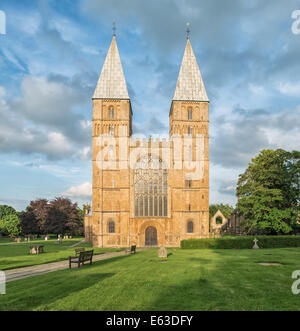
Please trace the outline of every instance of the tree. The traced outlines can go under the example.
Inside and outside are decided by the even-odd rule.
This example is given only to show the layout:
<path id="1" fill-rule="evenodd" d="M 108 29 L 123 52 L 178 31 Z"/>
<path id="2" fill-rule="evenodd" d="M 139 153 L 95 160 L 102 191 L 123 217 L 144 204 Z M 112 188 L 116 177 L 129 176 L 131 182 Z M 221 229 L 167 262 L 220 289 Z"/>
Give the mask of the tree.
<path id="1" fill-rule="evenodd" d="M 0 233 L 4 235 L 8 235 L 9 233 L 7 229 L 7 223 L 6 225 L 7 217 L 8 216 L 13 215 L 17 215 L 18 214 L 16 210 L 13 207 L 5 205 L 0 205 Z"/>
<path id="2" fill-rule="evenodd" d="M 0 220 L 4 218 L 5 216 L 12 215 L 16 215 L 17 213 L 15 209 L 13 207 L 5 205 L 0 205 Z"/>
<path id="3" fill-rule="evenodd" d="M 50 207 L 49 202 L 47 199 L 38 199 L 34 201 L 31 201 L 29 206 L 27 207 L 26 212 L 30 213 L 34 215 L 34 219 L 31 220 L 35 223 L 37 224 L 38 230 L 37 230 L 39 234 L 44 233 L 42 234 L 47 234 L 47 231 L 45 231 L 45 225 L 48 213 Z M 31 219 L 27 217 L 28 221 L 29 220 Z"/>
<path id="4" fill-rule="evenodd" d="M 219 209 L 225 217 L 228 218 L 233 211 L 234 211 L 234 207 L 228 204 L 213 204 L 209 206 L 209 210 L 210 218 L 214 216 Z"/>
<path id="5" fill-rule="evenodd" d="M 290 233 L 296 226 L 299 211 L 300 187 L 300 152 L 295 151 L 289 152 L 279 149 L 276 150 L 264 150 L 255 158 L 249 164 L 244 174 L 240 175 L 237 188 L 238 206 L 238 210 L 244 217 L 243 225 L 248 233 Z"/>
<path id="6" fill-rule="evenodd" d="M 17 236 L 21 233 L 20 221 L 19 217 L 15 214 L 13 215 L 8 215 L 4 217 L 1 221 L 1 226 L 2 228 L 10 237 Z"/>
<path id="7" fill-rule="evenodd" d="M 21 213 L 20 216 L 20 222 L 23 234 L 40 234 L 41 232 L 39 226 L 39 222 L 34 213 L 28 208 L 27 207 L 27 211 Z"/>
<path id="8" fill-rule="evenodd" d="M 45 224 L 45 231 L 48 233 L 62 234 L 63 235 L 67 233 L 74 234 L 79 234 L 83 232 L 83 226 L 80 219 L 80 212 L 77 203 L 73 204 L 70 199 L 64 198 L 55 198 L 50 204 Z"/>

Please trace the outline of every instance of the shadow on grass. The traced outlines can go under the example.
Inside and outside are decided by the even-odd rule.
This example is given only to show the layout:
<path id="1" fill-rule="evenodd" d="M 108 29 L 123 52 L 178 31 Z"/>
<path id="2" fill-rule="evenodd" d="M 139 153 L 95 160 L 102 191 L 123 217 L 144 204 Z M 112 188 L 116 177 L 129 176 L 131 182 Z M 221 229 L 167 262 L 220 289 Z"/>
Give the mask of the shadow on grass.
<path id="1" fill-rule="evenodd" d="M 75 292 L 81 291 L 90 287 L 110 277 L 114 276 L 117 272 L 107 273 L 101 273 L 101 267 L 99 270 L 99 266 L 120 261 L 129 256 L 125 256 L 113 257 L 111 258 L 95 262 L 91 265 L 86 265 L 82 267 L 63 270 L 11 282 L 7 284 L 7 294 L 4 296 L 0 296 L 0 311 L 33 310 L 39 309 L 43 310 L 47 310 L 47 307 L 52 303 L 68 296 Z"/>
<path id="2" fill-rule="evenodd" d="M 188 271 L 188 275 L 187 279 L 174 273 L 174 278 L 170 277 L 169 282 L 159 287 L 153 286 L 153 292 L 158 293 L 152 302 L 148 302 L 146 306 L 142 307 L 137 305 L 136 310 L 181 311 L 194 310 L 299 310 L 297 296 L 292 295 L 290 288 L 291 284 L 291 274 L 293 267 L 285 268 L 291 258 L 287 252 L 275 252 L 280 257 L 278 259 L 283 266 L 272 266 L 264 267 L 257 264 L 259 259 L 269 262 L 275 261 L 271 254 L 268 258 L 263 250 L 261 252 L 246 250 L 242 250 L 233 255 L 231 254 L 223 256 L 219 250 L 210 250 L 215 256 L 212 260 L 200 257 L 191 257 L 186 259 L 193 262 L 193 269 L 187 261 L 186 267 Z M 175 280 L 176 275 L 180 281 Z"/>
<path id="3" fill-rule="evenodd" d="M 80 291 L 92 286 L 96 283 L 100 282 L 107 278 L 116 275 L 113 273 L 94 273 L 90 274 L 84 273 L 78 274 L 80 273 L 72 274 L 71 272 L 62 279 L 60 272 L 58 272 L 51 278 L 48 273 L 46 279 L 44 276 L 34 277 L 27 279 L 22 288 L 18 288 L 17 282 L 9 283 L 7 287 L 7 293 L 4 299 L 0 298 L 0 310 L 3 311 L 8 310 L 12 311 L 21 310 L 34 310 L 41 306 L 45 308 L 53 302 L 66 297 L 75 292 Z M 17 291 L 11 291 L 18 289 Z M 15 292 L 12 294 L 9 292 Z"/>

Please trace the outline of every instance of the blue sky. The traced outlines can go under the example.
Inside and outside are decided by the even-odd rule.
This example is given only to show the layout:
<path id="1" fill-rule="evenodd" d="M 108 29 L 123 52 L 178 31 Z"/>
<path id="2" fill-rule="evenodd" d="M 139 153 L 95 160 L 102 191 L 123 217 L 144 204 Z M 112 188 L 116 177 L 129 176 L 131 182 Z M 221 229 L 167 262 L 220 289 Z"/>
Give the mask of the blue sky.
<path id="1" fill-rule="evenodd" d="M 258 1 L 234 0 L 221 1 L 177 0 L 152 1 L 136 0 L 46 0 L 0 1 L 0 10 L 5 11 L 7 23 L 7 35 L 0 35 L 0 204 L 9 204 L 22 211 L 31 200 L 42 197 L 51 199 L 64 194 L 80 204 L 90 201 L 91 165 L 91 130 L 92 108 L 91 100 L 112 36 L 112 21 L 117 21 L 117 40 L 134 112 L 134 133 L 168 134 L 168 116 L 186 40 L 185 23 L 191 22 L 191 42 L 199 64 L 211 103 L 210 122 L 211 184 L 211 202 L 235 203 L 235 188 L 238 176 L 247 166 L 248 162 L 264 148 L 299 149 L 300 133 L 300 36 L 292 33 L 292 12 L 300 9 L 300 2 L 292 0 L 283 1 L 275 0 Z"/>

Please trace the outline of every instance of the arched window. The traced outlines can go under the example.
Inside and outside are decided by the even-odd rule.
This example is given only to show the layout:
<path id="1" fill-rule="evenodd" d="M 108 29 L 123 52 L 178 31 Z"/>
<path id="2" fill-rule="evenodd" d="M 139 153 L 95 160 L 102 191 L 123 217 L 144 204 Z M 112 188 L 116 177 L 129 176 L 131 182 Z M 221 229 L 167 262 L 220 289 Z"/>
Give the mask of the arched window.
<path id="1" fill-rule="evenodd" d="M 188 127 L 188 135 L 191 136 L 192 136 L 193 132 L 193 128 L 192 127 Z"/>
<path id="2" fill-rule="evenodd" d="M 114 133 L 114 126 L 109 126 L 109 135 L 112 135 L 113 137 Z"/>
<path id="3" fill-rule="evenodd" d="M 113 221 L 109 221 L 108 226 L 108 232 L 111 233 L 115 233 L 115 222 Z"/>
<path id="4" fill-rule="evenodd" d="M 187 226 L 187 232 L 189 233 L 193 233 L 194 231 L 194 223 L 192 221 L 188 221 Z"/>
<path id="5" fill-rule="evenodd" d="M 189 108 L 188 111 L 188 120 L 192 120 L 192 112 L 193 114 L 192 108 Z"/>
<path id="6" fill-rule="evenodd" d="M 218 216 L 216 219 L 216 224 L 221 225 L 223 222 L 223 220 L 221 216 Z"/>
<path id="7" fill-rule="evenodd" d="M 166 169 L 164 169 L 162 161 L 158 159 L 154 159 L 148 156 L 143 158 L 136 164 L 134 176 L 135 190 L 135 217 L 168 217 L 168 174 Z"/>
<path id="8" fill-rule="evenodd" d="M 114 119 L 114 108 L 111 106 L 109 109 L 109 119 L 112 120 Z"/>
<path id="9" fill-rule="evenodd" d="M 186 184 L 186 188 L 191 188 L 192 186 L 192 181 L 189 179 L 188 178 L 185 182 Z"/>

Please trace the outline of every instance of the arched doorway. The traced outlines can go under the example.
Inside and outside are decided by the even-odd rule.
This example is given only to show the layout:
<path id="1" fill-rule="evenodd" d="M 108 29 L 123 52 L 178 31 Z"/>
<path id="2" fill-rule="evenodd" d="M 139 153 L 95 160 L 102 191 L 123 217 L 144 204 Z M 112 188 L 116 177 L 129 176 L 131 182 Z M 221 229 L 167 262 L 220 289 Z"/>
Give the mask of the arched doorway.
<path id="1" fill-rule="evenodd" d="M 157 236 L 157 229 L 153 226 L 148 226 L 145 232 L 145 246 L 156 246 L 158 245 Z"/>

